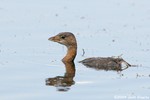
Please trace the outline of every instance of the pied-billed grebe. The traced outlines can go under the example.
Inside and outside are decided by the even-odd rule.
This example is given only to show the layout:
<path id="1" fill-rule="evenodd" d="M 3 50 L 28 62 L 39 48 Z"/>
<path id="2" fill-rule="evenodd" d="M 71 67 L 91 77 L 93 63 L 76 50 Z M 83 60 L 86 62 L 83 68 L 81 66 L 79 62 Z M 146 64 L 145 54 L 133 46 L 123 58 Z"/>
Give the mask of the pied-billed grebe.
<path id="1" fill-rule="evenodd" d="M 57 42 L 66 46 L 68 50 L 66 56 L 61 60 L 64 62 L 69 62 L 74 61 L 75 57 L 76 57 L 77 49 L 77 44 L 75 36 L 71 33 L 69 32 L 62 32 L 57 35 L 49 38 L 48 40 L 52 41 Z"/>
<path id="2" fill-rule="evenodd" d="M 81 61 L 79 62 L 85 65 L 86 66 L 90 67 L 90 68 L 94 67 L 96 69 L 114 70 L 121 70 L 121 66 L 123 62 L 127 67 L 131 65 L 129 64 L 124 60 L 122 58 L 116 57 L 118 58 L 112 57 L 91 57 L 93 58 L 88 58 Z M 62 32 L 60 33 L 55 36 L 49 38 L 50 42 L 51 41 L 57 42 L 66 46 L 68 50 L 66 55 L 62 60 L 63 62 L 67 62 L 74 61 L 77 51 L 77 42 L 75 36 L 70 32 Z"/>

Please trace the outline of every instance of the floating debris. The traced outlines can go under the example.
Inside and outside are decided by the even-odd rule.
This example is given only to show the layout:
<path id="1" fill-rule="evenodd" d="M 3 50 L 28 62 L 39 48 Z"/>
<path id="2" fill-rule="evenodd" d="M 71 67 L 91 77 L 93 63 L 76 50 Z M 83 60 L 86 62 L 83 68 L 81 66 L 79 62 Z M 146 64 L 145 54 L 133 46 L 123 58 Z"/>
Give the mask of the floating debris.
<path id="1" fill-rule="evenodd" d="M 86 55 L 85 54 L 85 51 L 86 50 L 82 49 L 83 53 L 82 56 Z"/>
<path id="2" fill-rule="evenodd" d="M 85 19 L 85 17 L 83 16 L 81 17 L 79 18 L 81 19 Z"/>
<path id="3" fill-rule="evenodd" d="M 105 27 L 104 29 L 103 27 L 102 31 L 106 31 Z"/>
<path id="4" fill-rule="evenodd" d="M 58 17 L 58 14 L 55 14 L 56 17 Z"/>
<path id="5" fill-rule="evenodd" d="M 114 38 L 112 41 L 113 42 L 115 42 Z"/>
<path id="6" fill-rule="evenodd" d="M 64 5 L 64 9 L 67 9 L 66 5 L 65 7 Z"/>

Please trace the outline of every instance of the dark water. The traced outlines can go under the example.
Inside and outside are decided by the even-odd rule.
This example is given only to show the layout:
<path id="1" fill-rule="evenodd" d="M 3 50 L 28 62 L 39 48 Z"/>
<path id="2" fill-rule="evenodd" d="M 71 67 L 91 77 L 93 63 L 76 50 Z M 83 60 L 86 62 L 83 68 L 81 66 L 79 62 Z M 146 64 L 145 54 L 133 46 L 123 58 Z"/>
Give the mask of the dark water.
<path id="1" fill-rule="evenodd" d="M 133 100 L 150 100 L 150 61 L 149 63 L 150 55 L 150 17 L 149 10 L 150 12 L 149 1 L 132 1 L 128 0 L 124 1 L 106 1 L 102 0 L 90 1 L 70 1 L 66 0 L 58 1 L 21 1 L 17 0 L 13 1 L 8 1 L 0 0 L 0 100 L 39 100 L 43 99 L 47 100 L 51 99 L 82 100 L 84 99 L 89 100 L 98 100 L 102 99 L 109 100 L 115 100 L 119 99 L 124 100 L 128 99 Z M 74 33 L 77 38 L 78 44 L 78 54 L 75 60 L 75 64 L 76 72 L 74 77 L 70 79 L 70 86 L 65 87 L 66 91 L 57 91 L 65 89 L 63 87 L 59 87 L 59 84 L 52 86 L 46 85 L 46 80 L 54 78 L 64 79 L 65 70 L 64 65 L 61 61 L 66 52 L 66 48 L 56 43 L 51 42 L 46 39 L 62 31 L 70 31 Z M 124 59 L 131 64 L 138 66 L 136 67 L 131 67 L 121 72 L 98 70 L 88 68 L 77 62 L 88 57 L 102 56 L 102 57 L 122 55 Z M 83 52 L 83 48 L 85 52 L 84 56 L 82 56 Z M 84 3 L 85 7 L 82 7 Z"/>

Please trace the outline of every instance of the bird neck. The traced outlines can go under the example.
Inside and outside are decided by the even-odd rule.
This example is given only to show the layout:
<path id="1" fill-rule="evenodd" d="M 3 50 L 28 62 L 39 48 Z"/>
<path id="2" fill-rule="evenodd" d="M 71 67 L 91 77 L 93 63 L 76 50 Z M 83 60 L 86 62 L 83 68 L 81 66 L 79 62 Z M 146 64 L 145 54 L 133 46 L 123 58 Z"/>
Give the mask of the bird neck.
<path id="1" fill-rule="evenodd" d="M 75 75 L 75 66 L 74 62 L 66 62 L 64 63 L 65 65 L 66 71 L 65 76 L 68 77 L 74 77 Z"/>
<path id="2" fill-rule="evenodd" d="M 75 46 L 71 46 L 67 47 L 68 51 L 67 49 L 67 53 L 66 56 L 61 60 L 64 62 L 73 62 L 76 56 L 77 52 L 77 45 L 73 45 Z"/>

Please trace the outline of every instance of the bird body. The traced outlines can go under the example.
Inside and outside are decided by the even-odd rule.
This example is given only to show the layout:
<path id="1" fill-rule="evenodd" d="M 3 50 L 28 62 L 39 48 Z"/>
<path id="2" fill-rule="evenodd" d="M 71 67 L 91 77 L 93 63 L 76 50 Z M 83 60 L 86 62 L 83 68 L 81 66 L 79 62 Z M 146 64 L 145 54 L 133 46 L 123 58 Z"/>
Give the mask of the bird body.
<path id="1" fill-rule="evenodd" d="M 124 63 L 127 67 L 130 66 L 132 66 L 123 59 L 119 57 L 94 57 L 90 58 L 87 58 L 79 62 L 86 66 L 92 68 L 97 69 L 112 70 L 122 70 L 122 63 Z M 67 53 L 66 56 L 61 60 L 65 63 L 66 62 L 73 62 L 76 56 L 77 52 L 77 42 L 75 37 L 73 33 L 69 32 L 62 32 L 60 33 L 55 36 L 49 38 L 50 41 L 56 42 L 66 46 L 68 50 L 67 49 Z"/>

